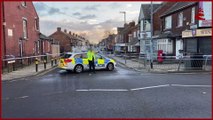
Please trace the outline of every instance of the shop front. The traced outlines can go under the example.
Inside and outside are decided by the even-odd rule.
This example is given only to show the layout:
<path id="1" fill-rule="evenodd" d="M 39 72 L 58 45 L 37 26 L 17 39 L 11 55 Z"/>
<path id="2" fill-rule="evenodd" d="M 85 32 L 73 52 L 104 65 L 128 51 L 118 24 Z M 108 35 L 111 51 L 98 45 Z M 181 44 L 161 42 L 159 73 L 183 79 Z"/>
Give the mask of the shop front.
<path id="1" fill-rule="evenodd" d="M 185 56 L 186 54 L 195 53 L 201 53 L 205 55 L 211 55 L 212 53 L 212 29 L 210 28 L 205 28 L 207 29 L 203 29 L 187 30 L 182 32 L 183 46 L 184 46 L 183 49 Z"/>

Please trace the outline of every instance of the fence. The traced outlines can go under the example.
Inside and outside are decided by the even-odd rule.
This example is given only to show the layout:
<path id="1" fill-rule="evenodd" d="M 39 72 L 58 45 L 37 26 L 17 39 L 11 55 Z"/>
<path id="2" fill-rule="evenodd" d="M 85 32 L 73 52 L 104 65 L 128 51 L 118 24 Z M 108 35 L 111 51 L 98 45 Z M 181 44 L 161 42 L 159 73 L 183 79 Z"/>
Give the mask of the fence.
<path id="1" fill-rule="evenodd" d="M 193 55 L 189 56 L 154 56 L 154 58 L 158 58 L 153 60 L 153 70 L 157 70 L 174 71 L 179 71 L 196 70 L 200 70 L 209 71 L 213 70 L 211 68 L 212 56 L 210 55 Z M 147 69 L 151 69 L 150 64 L 150 59 L 146 59 L 147 62 L 146 67 Z"/>
<path id="2" fill-rule="evenodd" d="M 16 70 L 19 69 L 23 68 L 30 65 L 35 64 L 39 65 L 40 64 L 44 64 L 44 69 L 46 68 L 46 64 L 49 63 L 51 63 L 52 67 L 55 64 L 57 64 L 58 59 L 60 55 L 61 54 L 49 54 L 45 55 L 32 56 L 24 57 L 20 57 L 14 58 L 16 57 L 4 59 L 2 61 L 2 70 L 3 74 L 5 72 L 11 72 Z"/>
<path id="3" fill-rule="evenodd" d="M 181 71 L 196 70 L 211 71 L 212 69 L 211 65 L 212 61 L 212 55 L 196 55 L 178 56 L 161 56 L 153 55 L 153 67 L 151 70 L 151 61 L 149 56 L 136 54 L 130 54 L 128 55 L 122 54 L 116 55 L 115 53 L 114 58 L 118 61 L 123 61 L 125 58 L 125 56 L 127 60 L 126 64 L 129 68 L 130 67 L 138 69 L 143 69 L 151 71 Z"/>

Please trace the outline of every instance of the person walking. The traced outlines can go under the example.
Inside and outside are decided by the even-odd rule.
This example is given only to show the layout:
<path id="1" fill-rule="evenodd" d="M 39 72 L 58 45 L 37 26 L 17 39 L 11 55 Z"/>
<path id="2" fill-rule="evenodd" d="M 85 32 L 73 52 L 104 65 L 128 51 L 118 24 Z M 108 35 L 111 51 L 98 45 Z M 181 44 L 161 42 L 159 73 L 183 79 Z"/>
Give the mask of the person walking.
<path id="1" fill-rule="evenodd" d="M 94 51 L 90 48 L 87 53 L 87 56 L 89 64 L 89 68 L 90 74 L 91 72 L 96 73 L 95 70 L 95 55 Z M 93 69 L 93 70 L 92 71 L 92 69 Z"/>

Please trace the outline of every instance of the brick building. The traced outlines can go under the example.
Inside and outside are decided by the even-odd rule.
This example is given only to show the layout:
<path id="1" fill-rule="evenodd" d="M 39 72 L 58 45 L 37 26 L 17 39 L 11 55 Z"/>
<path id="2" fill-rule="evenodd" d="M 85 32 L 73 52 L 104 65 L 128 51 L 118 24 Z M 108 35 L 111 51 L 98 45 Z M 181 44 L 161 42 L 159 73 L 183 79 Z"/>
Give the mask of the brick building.
<path id="1" fill-rule="evenodd" d="M 51 38 L 59 42 L 60 48 L 60 53 L 66 52 L 70 52 L 74 50 L 75 49 L 82 49 L 83 46 L 87 46 L 89 43 L 88 44 L 88 40 L 85 39 L 85 38 L 74 33 L 71 33 L 71 31 L 68 32 L 65 28 L 63 32 L 61 29 L 61 27 L 58 27 L 56 32 L 55 32 L 49 36 Z"/>
<path id="2" fill-rule="evenodd" d="M 2 2 L 2 16 L 3 20 L 2 35 L 2 54 L 3 58 L 7 58 L 7 56 L 20 57 L 29 56 L 33 55 L 38 54 L 38 51 L 36 51 L 38 46 L 36 44 L 39 39 L 39 18 L 34 7 L 32 2 L 25 2 L 22 1 L 18 2 Z"/>
<path id="3" fill-rule="evenodd" d="M 129 35 L 128 44 L 128 52 L 140 53 L 140 49 L 139 38 L 139 24 L 135 25 L 134 28 L 133 26 Z"/>
<path id="4" fill-rule="evenodd" d="M 134 27 L 136 26 L 134 21 L 133 21 L 128 24 L 124 24 L 124 27 L 118 27 L 117 30 L 116 42 L 115 46 L 115 50 L 119 52 L 125 52 L 125 50 L 128 51 L 129 36 L 133 31 Z"/>
<path id="5" fill-rule="evenodd" d="M 163 5 L 167 8 L 162 14 L 160 9 L 155 13 L 161 13 L 160 18 L 160 26 L 161 30 L 157 36 L 158 30 L 154 30 L 155 32 L 157 43 L 157 50 L 158 50 L 162 49 L 167 55 L 171 55 L 178 56 L 183 54 L 178 50 L 183 50 L 185 54 L 192 53 L 198 53 L 200 52 L 204 54 L 211 54 L 211 27 L 211 23 L 207 26 L 203 26 L 199 24 L 199 20 L 195 17 L 198 13 L 200 2 L 177 2 L 171 6 L 171 2 L 167 2 Z M 205 34 L 197 36 L 200 32 L 200 35 L 202 31 L 206 31 L 210 33 L 210 34 Z M 210 5 L 211 8 L 211 3 L 207 4 Z M 188 36 L 187 34 L 192 34 Z M 211 13 L 210 15 L 209 13 L 210 17 L 211 18 Z M 207 21 L 211 21 L 211 19 L 210 20 Z"/>
<path id="6" fill-rule="evenodd" d="M 39 35 L 39 43 L 40 49 L 37 51 L 41 52 L 39 53 L 43 55 L 49 53 L 49 54 L 52 53 L 52 46 L 51 46 L 53 43 L 53 39 L 50 38 L 41 33 Z"/>

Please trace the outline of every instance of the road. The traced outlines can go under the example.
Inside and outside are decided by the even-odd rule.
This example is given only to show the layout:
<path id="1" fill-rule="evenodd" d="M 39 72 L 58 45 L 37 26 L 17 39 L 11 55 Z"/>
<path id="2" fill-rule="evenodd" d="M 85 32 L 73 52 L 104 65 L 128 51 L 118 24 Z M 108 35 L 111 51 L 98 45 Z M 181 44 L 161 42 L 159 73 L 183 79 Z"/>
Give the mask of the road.
<path id="1" fill-rule="evenodd" d="M 125 69 L 121 67 L 117 67 L 115 71 L 107 71 L 101 70 L 96 73 L 91 75 L 86 71 L 80 74 L 76 74 L 71 72 L 67 72 L 62 70 L 56 69 L 46 74 L 23 79 L 2 82 L 2 117 L 5 118 L 211 118 L 212 109 L 211 108 L 211 88 L 211 74 L 159 74 L 139 72 L 129 69 Z"/>

